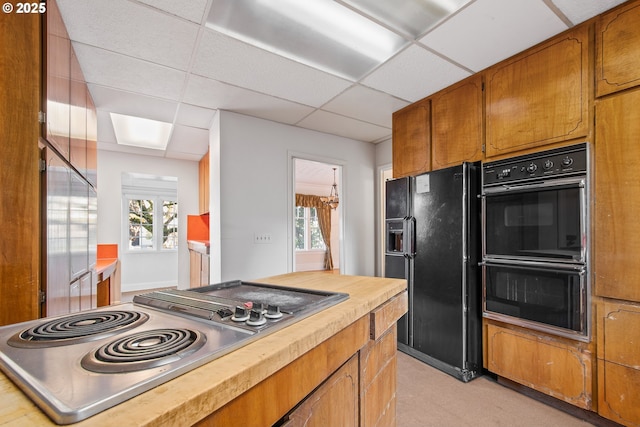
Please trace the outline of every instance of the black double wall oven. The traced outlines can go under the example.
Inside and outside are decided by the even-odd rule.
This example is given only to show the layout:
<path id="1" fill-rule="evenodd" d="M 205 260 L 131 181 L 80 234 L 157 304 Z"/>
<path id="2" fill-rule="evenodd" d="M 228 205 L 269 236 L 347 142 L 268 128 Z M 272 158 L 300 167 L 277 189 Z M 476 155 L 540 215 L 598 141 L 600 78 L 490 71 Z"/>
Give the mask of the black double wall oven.
<path id="1" fill-rule="evenodd" d="M 586 342 L 590 341 L 590 305 L 588 217 L 589 161 L 588 143 L 580 144 L 483 164 L 482 202 L 483 256 L 482 266 L 483 282 L 483 317 L 489 318 Z"/>

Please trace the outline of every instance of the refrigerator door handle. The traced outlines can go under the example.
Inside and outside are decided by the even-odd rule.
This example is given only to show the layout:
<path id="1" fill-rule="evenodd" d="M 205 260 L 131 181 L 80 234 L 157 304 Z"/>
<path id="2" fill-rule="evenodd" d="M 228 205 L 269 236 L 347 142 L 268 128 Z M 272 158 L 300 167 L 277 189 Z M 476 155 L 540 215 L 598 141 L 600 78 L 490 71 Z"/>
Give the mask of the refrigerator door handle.
<path id="1" fill-rule="evenodd" d="M 405 241 L 408 243 L 405 246 L 404 256 L 408 258 L 412 258 L 415 254 L 415 217 L 408 217 L 404 219 L 403 228 L 403 233 L 405 237 Z"/>

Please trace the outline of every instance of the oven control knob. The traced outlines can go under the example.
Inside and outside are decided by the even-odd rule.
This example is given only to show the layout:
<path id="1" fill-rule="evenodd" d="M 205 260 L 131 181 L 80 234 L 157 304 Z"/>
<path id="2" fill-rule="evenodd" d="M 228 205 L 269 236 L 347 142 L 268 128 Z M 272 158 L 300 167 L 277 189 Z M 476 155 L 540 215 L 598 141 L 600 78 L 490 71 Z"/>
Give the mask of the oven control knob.
<path id="1" fill-rule="evenodd" d="M 283 316 L 283 314 L 280 310 L 279 306 L 275 305 L 268 305 L 265 315 L 265 317 L 271 319 L 275 319 L 279 318 Z"/>
<path id="2" fill-rule="evenodd" d="M 526 167 L 527 172 L 532 173 L 534 173 L 537 169 L 538 168 L 536 164 L 535 163 L 531 163 Z"/>
<path id="3" fill-rule="evenodd" d="M 568 167 L 572 165 L 573 163 L 573 159 L 570 157 L 566 156 L 562 161 L 562 165 L 565 167 Z"/>
<path id="4" fill-rule="evenodd" d="M 264 324 L 268 321 L 265 317 L 262 309 L 252 309 L 249 314 L 249 318 L 246 322 L 247 325 L 252 326 L 259 326 Z"/>
<path id="5" fill-rule="evenodd" d="M 554 165 L 553 161 L 551 160 L 546 160 L 543 165 L 543 167 L 546 171 L 547 170 L 551 169 Z"/>
<path id="6" fill-rule="evenodd" d="M 241 322 L 242 322 L 246 321 L 250 317 L 248 308 L 241 306 L 236 306 L 234 314 L 231 318 L 232 321 Z"/>

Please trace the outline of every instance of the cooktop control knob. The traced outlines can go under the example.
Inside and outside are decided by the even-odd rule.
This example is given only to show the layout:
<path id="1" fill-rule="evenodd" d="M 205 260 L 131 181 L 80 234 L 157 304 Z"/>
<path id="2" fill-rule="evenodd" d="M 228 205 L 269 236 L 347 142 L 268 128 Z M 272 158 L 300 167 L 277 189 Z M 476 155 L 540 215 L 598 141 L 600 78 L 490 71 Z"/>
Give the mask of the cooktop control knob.
<path id="1" fill-rule="evenodd" d="M 543 167 L 546 171 L 547 170 L 551 169 L 554 165 L 553 161 L 549 159 L 544 162 Z"/>
<path id="2" fill-rule="evenodd" d="M 267 308 L 265 315 L 265 317 L 271 319 L 275 319 L 279 318 L 283 316 L 282 312 L 280 310 L 279 306 L 270 304 Z"/>
<path id="3" fill-rule="evenodd" d="M 265 317 L 262 309 L 257 309 L 253 308 L 250 312 L 249 314 L 249 318 L 246 322 L 247 325 L 252 326 L 259 326 L 264 324 L 268 321 Z"/>
<path id="4" fill-rule="evenodd" d="M 248 308 L 241 306 L 236 306 L 234 314 L 231 319 L 233 321 L 239 322 L 243 322 L 249 319 L 249 317 L 250 317 Z"/>
<path id="5" fill-rule="evenodd" d="M 527 172 L 532 173 L 534 173 L 537 169 L 538 168 L 536 164 L 535 163 L 531 163 L 526 167 Z"/>
<path id="6" fill-rule="evenodd" d="M 573 163 L 573 158 L 567 156 L 562 160 L 562 164 L 564 167 L 568 167 L 572 165 Z"/>

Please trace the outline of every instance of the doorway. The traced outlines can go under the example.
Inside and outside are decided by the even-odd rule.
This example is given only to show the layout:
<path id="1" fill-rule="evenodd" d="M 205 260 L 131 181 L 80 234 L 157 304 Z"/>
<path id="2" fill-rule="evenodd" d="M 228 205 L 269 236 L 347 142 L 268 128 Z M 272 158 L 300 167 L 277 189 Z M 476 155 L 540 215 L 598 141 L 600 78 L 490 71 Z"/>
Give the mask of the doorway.
<path id="1" fill-rule="evenodd" d="M 339 164 L 328 161 L 298 157 L 292 157 L 293 171 L 292 201 L 291 205 L 293 209 L 291 225 L 292 235 L 291 243 L 292 271 L 314 271 L 321 270 L 340 273 L 342 265 L 342 234 L 343 222 L 342 218 L 344 195 L 341 191 L 342 183 L 343 167 Z M 332 207 L 327 205 L 327 200 L 334 192 L 339 202 Z"/>

